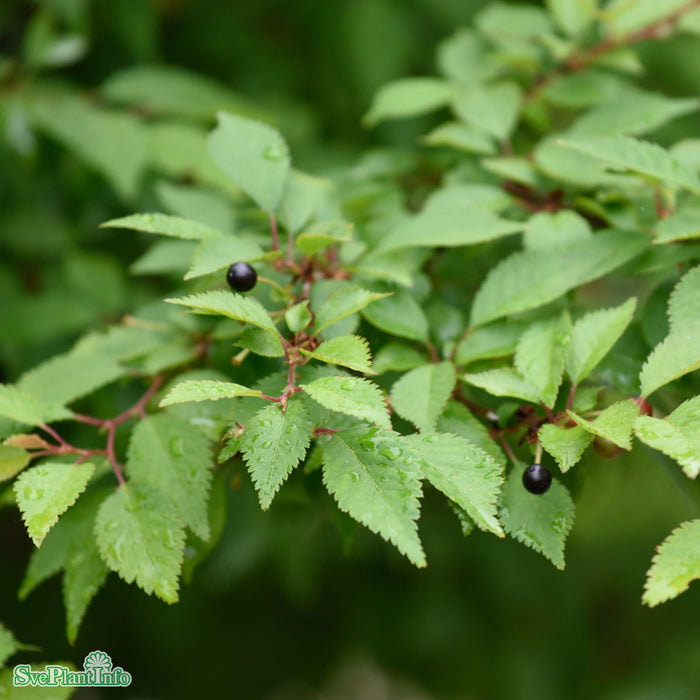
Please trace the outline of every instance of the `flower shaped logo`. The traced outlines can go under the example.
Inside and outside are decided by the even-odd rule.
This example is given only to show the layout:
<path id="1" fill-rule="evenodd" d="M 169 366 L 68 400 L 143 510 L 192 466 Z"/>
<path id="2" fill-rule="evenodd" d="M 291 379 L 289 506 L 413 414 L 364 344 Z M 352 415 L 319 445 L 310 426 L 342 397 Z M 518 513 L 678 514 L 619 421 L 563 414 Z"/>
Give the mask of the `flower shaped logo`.
<path id="1" fill-rule="evenodd" d="M 84 658 L 84 669 L 87 673 L 92 670 L 97 670 L 109 672 L 112 670 L 112 662 L 110 656 L 103 652 L 98 650 L 90 653 Z"/>

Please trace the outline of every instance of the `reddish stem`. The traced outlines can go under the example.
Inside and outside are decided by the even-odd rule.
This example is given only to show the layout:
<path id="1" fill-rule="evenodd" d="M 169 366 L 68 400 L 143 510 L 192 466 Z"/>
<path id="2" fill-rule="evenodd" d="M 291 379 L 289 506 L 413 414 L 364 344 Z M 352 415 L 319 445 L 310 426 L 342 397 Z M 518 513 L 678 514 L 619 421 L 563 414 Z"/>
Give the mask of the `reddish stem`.
<path id="1" fill-rule="evenodd" d="M 279 250 L 279 238 L 277 222 L 276 218 L 274 214 L 270 213 L 269 216 L 270 227 L 272 240 L 272 250 L 275 251 Z"/>

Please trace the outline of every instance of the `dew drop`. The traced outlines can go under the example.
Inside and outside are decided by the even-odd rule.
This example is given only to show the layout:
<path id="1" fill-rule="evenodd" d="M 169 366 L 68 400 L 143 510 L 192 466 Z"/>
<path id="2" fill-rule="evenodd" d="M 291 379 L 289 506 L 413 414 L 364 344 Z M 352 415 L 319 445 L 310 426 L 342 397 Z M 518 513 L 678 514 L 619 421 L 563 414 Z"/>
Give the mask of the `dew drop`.
<path id="1" fill-rule="evenodd" d="M 347 379 L 341 382 L 341 389 L 345 391 L 349 391 L 353 389 L 354 388 L 354 384 L 351 380 Z"/>
<path id="2" fill-rule="evenodd" d="M 279 145 L 271 144 L 266 147 L 263 154 L 267 160 L 278 160 L 283 157 L 284 153 L 283 149 Z"/>
<path id="3" fill-rule="evenodd" d="M 178 457 L 184 455 L 184 442 L 181 437 L 177 437 L 171 439 L 169 443 L 169 448 L 172 455 Z"/>
<path id="4" fill-rule="evenodd" d="M 359 473 L 355 472 L 350 472 L 350 475 L 353 481 L 353 482 L 357 482 L 359 479 Z"/>

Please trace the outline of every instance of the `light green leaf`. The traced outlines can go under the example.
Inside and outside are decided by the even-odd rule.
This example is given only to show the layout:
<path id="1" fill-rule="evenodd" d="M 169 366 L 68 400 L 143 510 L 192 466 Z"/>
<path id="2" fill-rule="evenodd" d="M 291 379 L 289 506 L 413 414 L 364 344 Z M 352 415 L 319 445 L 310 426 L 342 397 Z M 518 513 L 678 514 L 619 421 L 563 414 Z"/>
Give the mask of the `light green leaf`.
<path id="1" fill-rule="evenodd" d="M 629 86 L 623 77 L 611 72 L 589 67 L 586 71 L 570 73 L 544 86 L 541 93 L 548 102 L 569 109 L 581 109 L 613 99 Z"/>
<path id="2" fill-rule="evenodd" d="M 313 218 L 323 218 L 328 214 L 335 216 L 337 209 L 334 187 L 329 180 L 291 169 L 287 181 L 284 193 L 277 214 L 279 220 L 289 232 L 296 233 Z"/>
<path id="3" fill-rule="evenodd" d="M 512 5 L 501 2 L 489 2 L 483 10 L 479 12 L 475 19 L 475 24 L 482 33 L 508 44 L 521 39 L 535 37 L 552 33 L 554 29 L 550 18 L 543 8 L 529 5 Z"/>
<path id="4" fill-rule="evenodd" d="M 652 607 L 676 597 L 687 590 L 692 581 L 700 578 L 700 518 L 682 523 L 664 541 L 657 549 L 657 553 L 652 560 L 652 565 L 647 574 L 642 602 L 648 606 Z"/>
<path id="5" fill-rule="evenodd" d="M 352 335 L 343 335 L 324 341 L 313 351 L 300 349 L 301 354 L 328 363 L 347 367 L 356 371 L 368 374 L 377 374 L 371 367 L 371 357 L 367 341 L 363 337 Z"/>
<path id="6" fill-rule="evenodd" d="M 438 45 L 437 58 L 438 70 L 448 78 L 458 83 L 467 85 L 482 82 L 499 72 L 499 65 L 490 59 L 488 43 L 472 29 L 467 27 L 462 27 Z"/>
<path id="7" fill-rule="evenodd" d="M 640 254 L 647 246 L 648 242 L 644 236 L 620 231 L 608 230 L 570 245 L 549 250 L 544 258 L 540 251 L 516 252 L 492 268 L 476 295 L 472 308 L 471 326 L 481 325 L 501 317 L 539 307 L 559 297 L 571 289 L 603 276 Z"/>
<path id="8" fill-rule="evenodd" d="M 554 18 L 558 26 L 569 36 L 575 36 L 587 28 L 596 15 L 598 0 L 546 0 L 546 5 Z"/>
<path id="9" fill-rule="evenodd" d="M 428 320 L 422 308 L 408 290 L 398 287 L 391 296 L 381 299 L 362 311 L 363 315 L 368 322 L 381 330 L 400 337 L 421 341 L 427 341 L 429 328 Z"/>
<path id="10" fill-rule="evenodd" d="M 270 331 L 277 335 L 277 331 L 273 322 L 262 304 L 253 297 L 247 297 L 239 294 L 221 290 L 215 290 L 172 299 L 165 299 L 166 302 L 191 307 L 195 313 L 206 315 L 220 315 L 257 326 Z"/>
<path id="11" fill-rule="evenodd" d="M 522 184 L 528 187 L 536 188 L 540 187 L 541 182 L 534 166 L 530 160 L 524 157 L 516 156 L 483 158 L 480 163 L 484 170 L 497 176 L 503 181 L 510 181 Z"/>
<path id="12" fill-rule="evenodd" d="M 55 406 L 50 409 L 51 417 L 47 417 L 47 407 L 42 405 L 38 398 L 14 385 L 0 385 L 0 415 L 18 422 L 33 425 L 40 425 L 47 420 L 57 420 L 61 417 L 70 417 L 70 412 L 64 409 L 61 416 L 52 414 L 61 413 L 60 409 L 55 410 Z"/>
<path id="13" fill-rule="evenodd" d="M 143 214 L 135 214 L 120 218 L 111 220 L 101 224 L 101 228 L 121 228 L 146 232 L 180 239 L 197 240 L 218 237 L 222 235 L 219 231 L 199 222 L 160 213 L 145 213 Z"/>
<path id="14" fill-rule="evenodd" d="M 340 289 L 321 305 L 315 316 L 315 329 L 317 333 L 346 317 L 359 311 L 368 305 L 388 295 L 381 293 L 373 292 L 354 286 Z"/>
<path id="15" fill-rule="evenodd" d="M 470 517 L 480 528 L 494 533 L 501 537 L 505 536 L 496 516 L 496 505 L 499 493 L 499 488 L 503 481 L 502 469 L 491 457 L 482 450 L 459 436 L 442 433 L 429 435 L 411 436 L 409 442 L 422 458 L 421 468 L 425 476 L 433 485 L 467 512 Z"/>
<path id="16" fill-rule="evenodd" d="M 440 125 L 423 137 L 423 143 L 430 146 L 442 146 L 451 147 L 469 153 L 484 155 L 495 155 L 498 151 L 491 138 L 476 129 L 456 121 L 451 121 Z"/>
<path id="17" fill-rule="evenodd" d="M 458 365 L 466 365 L 472 362 L 483 359 L 489 359 L 507 356 L 513 354 L 518 341 L 525 327 L 523 324 L 509 321 L 504 321 L 481 327 L 473 328 L 457 347 L 455 360 Z"/>
<path id="18" fill-rule="evenodd" d="M 266 212 L 271 213 L 278 207 L 285 188 L 290 168 L 290 158 L 287 144 L 278 131 L 265 124 L 221 111 L 217 112 L 218 125 L 208 138 L 208 149 L 212 158 L 222 171 L 226 173 L 236 185 L 255 201 L 258 206 Z"/>
<path id="19" fill-rule="evenodd" d="M 305 255 L 312 256 L 321 250 L 331 245 L 352 240 L 353 224 L 340 220 L 334 221 L 324 221 L 316 222 L 308 226 L 302 233 L 298 235 L 295 241 L 295 244 Z"/>
<path id="20" fill-rule="evenodd" d="M 447 402 L 455 385 L 456 379 L 454 367 L 450 362 L 445 361 L 438 364 L 429 364 L 418 367 L 406 373 L 392 386 L 391 393 L 392 407 L 399 415 L 413 423 L 422 432 L 429 432 L 434 430 L 436 422 Z"/>
<path id="21" fill-rule="evenodd" d="M 59 516 L 72 506 L 86 487 L 95 469 L 95 465 L 90 463 L 76 464 L 67 464 L 46 462 L 24 471 L 14 483 L 14 493 L 27 530 L 35 545 L 40 547 L 46 535 L 58 520 Z"/>
<path id="22" fill-rule="evenodd" d="M 280 487 L 305 455 L 309 446 L 313 430 L 313 426 L 301 401 L 291 398 L 284 413 L 279 405 L 270 405 L 260 410 L 246 423 L 244 432 L 240 441 L 240 447 L 257 492 L 262 510 L 267 510 Z"/>
<path id="23" fill-rule="evenodd" d="M 544 449 L 555 458 L 562 472 L 566 472 L 579 461 L 583 453 L 593 439 L 593 435 L 579 426 L 567 427 L 551 424 L 545 424 L 538 431 L 538 439 Z"/>
<path id="24" fill-rule="evenodd" d="M 454 88 L 448 81 L 429 77 L 416 77 L 399 79 L 383 85 L 375 94 L 368 112 L 363 119 L 366 125 L 373 126 L 382 121 L 389 119 L 412 117 L 438 109 L 447 105 L 453 94 Z"/>
<path id="25" fill-rule="evenodd" d="M 593 311 L 587 314 L 576 322 L 573 329 L 570 352 L 566 360 L 566 370 L 573 383 L 578 384 L 586 378 L 616 343 L 631 321 L 636 307 L 637 300 L 633 297 L 618 307 Z"/>
<path id="26" fill-rule="evenodd" d="M 658 244 L 669 243 L 679 241 L 700 238 L 700 212 L 697 208 L 679 209 L 672 215 L 659 221 L 656 228 L 656 237 L 653 243 Z"/>
<path id="27" fill-rule="evenodd" d="M 540 391 L 525 379 L 514 369 L 506 367 L 475 373 L 467 373 L 462 378 L 468 383 L 481 388 L 495 396 L 509 396 L 517 398 L 533 403 L 539 403 Z"/>
<path id="28" fill-rule="evenodd" d="M 515 82 L 500 82 L 487 85 L 475 85 L 461 91 L 453 101 L 453 109 L 460 118 L 469 124 L 501 141 L 506 140 L 510 135 L 516 125 L 521 104 L 522 92 Z"/>
<path id="29" fill-rule="evenodd" d="M 671 381 L 700 367 L 700 317 L 698 313 L 698 299 L 700 299 L 700 265 L 686 273 L 676 286 L 669 300 L 668 311 L 670 323 L 670 331 L 667 337 L 655 347 L 647 359 L 640 373 L 641 393 L 645 397 Z"/>
<path id="30" fill-rule="evenodd" d="M 131 484 L 144 484 L 166 494 L 175 507 L 181 521 L 203 540 L 208 540 L 207 502 L 212 476 L 212 458 L 210 442 L 201 431 L 192 431 L 190 422 L 172 414 L 160 413 L 141 420 L 132 433 L 128 452 L 127 465 Z"/>
<path id="31" fill-rule="evenodd" d="M 425 355 L 417 350 L 407 345 L 397 342 L 392 341 L 382 347 L 375 356 L 373 366 L 377 374 L 382 374 L 389 371 L 405 371 L 423 364 L 427 361 Z"/>
<path id="32" fill-rule="evenodd" d="M 228 382 L 212 380 L 188 380 L 176 384 L 158 404 L 162 407 L 183 402 L 214 400 L 225 399 L 240 396 L 261 396 L 261 392 L 238 384 Z"/>
<path id="33" fill-rule="evenodd" d="M 104 501 L 98 512 L 95 524 L 95 536 L 100 554 L 110 570 L 114 571 L 128 583 L 134 582 L 148 594 L 154 593 L 166 602 L 173 603 L 178 601 L 178 580 L 183 558 L 182 550 L 185 542 L 185 530 L 174 505 L 163 492 L 149 484 L 140 483 L 122 485 Z"/>
<path id="34" fill-rule="evenodd" d="M 224 234 L 229 234 L 233 231 L 235 223 L 234 211 L 230 200 L 208 188 L 186 184 L 177 184 L 168 180 L 160 180 L 155 186 L 155 193 L 158 200 L 170 214 L 203 223 Z"/>
<path id="35" fill-rule="evenodd" d="M 377 249 L 381 251 L 413 247 L 457 246 L 470 245 L 494 239 L 523 230 L 525 224 L 500 218 L 488 211 L 473 204 L 468 197 L 469 185 L 453 185 L 442 189 L 433 194 L 419 213 L 403 221 L 381 240 Z"/>
<path id="36" fill-rule="evenodd" d="M 128 268 L 132 275 L 172 274 L 182 275 L 188 269 L 196 245 L 194 241 L 182 240 L 161 240 L 154 243 L 138 258 Z"/>
<path id="37" fill-rule="evenodd" d="M 0 623 L 0 669 L 4 668 L 6 662 L 11 656 L 22 648 L 22 646 L 16 639 L 10 630 Z"/>
<path id="38" fill-rule="evenodd" d="M 308 308 L 309 302 L 307 299 L 287 309 L 285 312 L 285 320 L 289 329 L 293 333 L 297 333 L 307 327 L 313 318 Z"/>
<path id="39" fill-rule="evenodd" d="M 391 251 L 387 253 L 378 253 L 374 251 L 370 251 L 355 262 L 348 266 L 354 276 L 361 276 L 398 284 L 405 287 L 413 287 L 415 270 L 409 255 L 406 255 L 405 251 Z"/>
<path id="40" fill-rule="evenodd" d="M 390 431 L 363 424 L 334 433 L 322 449 L 324 485 L 337 501 L 340 509 L 391 543 L 414 564 L 419 567 L 427 565 L 418 534 L 416 522 L 419 516 L 421 489 L 421 477 L 417 456 L 402 437 Z"/>
<path id="41" fill-rule="evenodd" d="M 183 278 L 187 280 L 218 271 L 228 267 L 235 262 L 256 260 L 266 255 L 261 247 L 254 241 L 246 238 L 230 235 L 202 240 L 197 246 L 194 251 L 191 264 L 187 273 Z"/>
<path id="42" fill-rule="evenodd" d="M 592 234 L 591 228 L 587 221 L 580 215 L 573 211 L 565 209 L 555 213 L 549 213 L 541 212 L 534 215 L 529 219 L 528 226 L 523 235 L 523 243 L 526 250 L 539 251 L 546 254 L 552 248 L 562 248 L 573 243 L 590 239 Z"/>
<path id="43" fill-rule="evenodd" d="M 368 380 L 354 377 L 331 376 L 318 379 L 300 387 L 312 398 L 320 404 L 328 409 L 365 420 L 387 428 L 391 427 L 388 409 L 382 392 L 375 384 Z"/>
<path id="44" fill-rule="evenodd" d="M 280 357 L 284 355 L 284 350 L 282 345 L 280 336 L 272 334 L 265 329 L 257 327 L 247 327 L 240 336 L 235 339 L 234 344 L 241 347 L 249 349 L 252 353 L 268 357 Z"/>
<path id="45" fill-rule="evenodd" d="M 515 465 L 504 485 L 498 511 L 500 522 L 508 535 L 545 556 L 559 569 L 564 569 L 564 551 L 565 541 L 573 524 L 575 507 L 568 490 L 554 478 L 550 488 L 545 494 L 533 494 L 527 491 L 522 483 L 523 469 L 522 465 Z"/>
<path id="46" fill-rule="evenodd" d="M 645 443 L 655 449 L 659 450 L 679 463 L 688 477 L 694 479 L 700 474 L 700 397 L 696 396 L 684 402 L 663 420 L 643 415 L 638 416 L 635 420 L 633 425 L 636 436 Z"/>
<path id="47" fill-rule="evenodd" d="M 673 159 L 667 150 L 656 144 L 625 136 L 614 136 L 612 137 L 598 137 L 586 139 L 563 139 L 559 141 L 559 146 L 584 153 L 604 162 L 608 169 L 627 170 L 660 181 L 685 188 L 700 195 L 700 180 L 696 174 L 686 166 Z"/>
<path id="48" fill-rule="evenodd" d="M 553 408 L 563 376 L 564 364 L 568 353 L 571 340 L 571 322 L 568 312 L 564 311 L 558 318 L 534 324 L 523 333 L 516 348 L 514 362 L 516 370 L 528 383 L 533 385 L 539 393 L 540 399 L 546 406 Z"/>
<path id="49" fill-rule="evenodd" d="M 686 0 L 664 0 L 663 4 L 655 0 L 638 0 L 632 3 L 627 0 L 612 0 L 605 9 L 608 24 L 617 36 L 633 32 L 656 22 L 664 17 L 671 15 L 682 7 L 688 4 Z"/>
<path id="50" fill-rule="evenodd" d="M 632 444 L 632 427 L 635 419 L 639 414 L 639 405 L 631 399 L 626 399 L 613 404 L 607 408 L 591 422 L 567 409 L 567 414 L 575 423 L 588 432 L 606 439 L 626 450 L 631 450 Z"/>
<path id="51" fill-rule="evenodd" d="M 0 482 L 10 480 L 24 469 L 31 459 L 30 454 L 25 450 L 19 447 L 4 444 L 0 444 Z"/>

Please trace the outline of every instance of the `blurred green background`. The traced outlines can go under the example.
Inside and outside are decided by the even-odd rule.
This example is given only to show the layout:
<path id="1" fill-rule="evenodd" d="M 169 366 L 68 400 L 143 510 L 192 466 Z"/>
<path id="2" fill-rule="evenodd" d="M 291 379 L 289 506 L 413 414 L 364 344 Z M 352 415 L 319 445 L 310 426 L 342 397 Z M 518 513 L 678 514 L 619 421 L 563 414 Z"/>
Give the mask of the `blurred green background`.
<path id="1" fill-rule="evenodd" d="M 86 653 L 99 648 L 134 676 L 129 689 L 77 691 L 78 700 L 112 697 L 164 699 L 219 697 L 272 700 L 570 698 L 690 700 L 700 697 L 700 588 L 654 610 L 641 607 L 642 584 L 654 549 L 681 520 L 699 516 L 669 462 L 642 449 L 609 462 L 582 462 L 568 483 L 577 503 L 577 519 L 567 546 L 565 573 L 518 544 L 477 533 L 463 539 L 447 506 L 427 493 L 420 527 L 430 566 L 419 572 L 373 534 L 361 531 L 350 545 L 341 539 L 320 490 L 312 504 L 292 482 L 268 513 L 262 513 L 248 484 L 230 492 L 229 518 L 221 541 L 171 608 L 112 576 L 89 610 L 75 648 L 65 641 L 60 583 L 52 579 L 19 604 L 15 597 L 32 547 L 16 510 L 0 509 L 0 619 L 23 641 L 41 646 L 43 652 L 17 654 L 12 663 L 67 659 L 80 666 Z M 114 80 L 130 68 L 148 65 L 176 66 L 217 81 L 240 106 L 273 122 L 289 140 L 297 167 L 321 174 L 354 162 L 362 151 L 377 144 L 411 145 L 421 125 L 395 122 L 369 132 L 359 124 L 375 89 L 394 77 L 433 74 L 435 46 L 487 3 L 483 0 L 259 0 L 250 3 L 221 0 L 1 0 L 0 19 L 0 381 L 13 381 L 27 368 L 70 345 L 83 331 L 115 321 L 139 302 L 169 290 L 169 282 L 156 276 L 129 278 L 124 271 L 145 249 L 144 239 L 98 229 L 99 222 L 135 211 L 162 209 L 168 192 L 162 181 L 185 185 L 207 168 L 167 146 L 157 162 L 139 166 L 139 135 L 121 122 L 110 135 L 70 134 L 52 118 L 78 94 L 100 110 L 119 103 Z M 699 41 L 680 38 L 639 47 L 650 87 L 671 94 L 700 95 Z M 146 113 L 196 136 L 213 127 L 215 114 L 188 103 Z M 697 130 L 693 119 L 674 121 L 672 140 Z M 123 162 L 119 170 L 103 165 L 109 155 Z M 95 398 L 112 407 L 115 398 L 107 391 Z M 129 177 L 129 158 L 138 176 Z"/>

